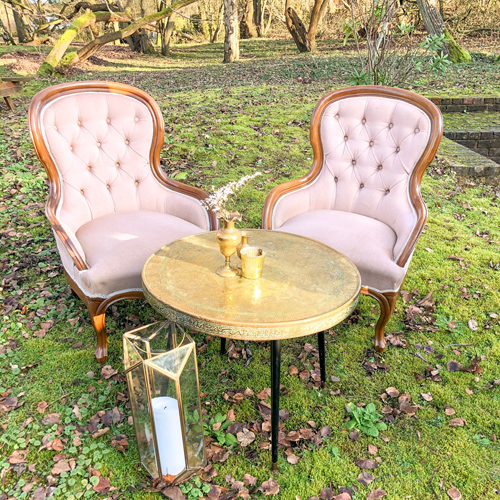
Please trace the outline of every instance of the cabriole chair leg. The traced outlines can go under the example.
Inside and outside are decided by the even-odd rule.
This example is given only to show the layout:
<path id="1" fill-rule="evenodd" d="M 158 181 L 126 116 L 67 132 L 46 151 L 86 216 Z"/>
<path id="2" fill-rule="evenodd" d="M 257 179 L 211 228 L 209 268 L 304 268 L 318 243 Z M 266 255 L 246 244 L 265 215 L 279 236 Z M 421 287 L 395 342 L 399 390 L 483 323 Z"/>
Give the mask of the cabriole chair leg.
<path id="1" fill-rule="evenodd" d="M 105 324 L 105 308 L 102 308 L 103 301 L 91 301 L 87 306 L 91 318 L 92 324 L 95 330 L 97 339 L 97 346 L 95 352 L 95 356 L 98 362 L 102 364 L 107 361 L 108 353 L 108 349 L 107 334 Z"/>
<path id="2" fill-rule="evenodd" d="M 385 335 L 385 327 L 393 312 L 397 300 L 398 292 L 388 292 L 382 293 L 369 289 L 362 289 L 362 293 L 376 299 L 380 306 L 380 315 L 375 328 L 375 350 L 379 352 L 384 352 L 386 346 Z"/>

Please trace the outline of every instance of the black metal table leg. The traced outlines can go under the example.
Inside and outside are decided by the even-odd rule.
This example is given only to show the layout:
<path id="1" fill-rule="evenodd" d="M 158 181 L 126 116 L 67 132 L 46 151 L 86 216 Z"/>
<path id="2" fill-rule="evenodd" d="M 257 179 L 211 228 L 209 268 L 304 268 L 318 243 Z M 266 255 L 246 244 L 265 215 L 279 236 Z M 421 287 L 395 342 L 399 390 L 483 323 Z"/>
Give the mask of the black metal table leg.
<path id="1" fill-rule="evenodd" d="M 226 354 L 226 339 L 225 337 L 221 337 L 220 340 L 220 354 L 221 356 Z"/>
<path id="2" fill-rule="evenodd" d="M 320 366 L 320 372 L 322 387 L 325 387 L 326 383 L 326 378 L 325 355 L 325 335 L 324 331 L 320 331 L 322 332 L 318 332 L 318 346 Z"/>
<path id="3" fill-rule="evenodd" d="M 278 450 L 279 420 L 279 402 L 280 380 L 281 348 L 281 340 L 275 340 L 271 342 L 271 438 L 272 460 L 272 471 L 277 470 Z"/>

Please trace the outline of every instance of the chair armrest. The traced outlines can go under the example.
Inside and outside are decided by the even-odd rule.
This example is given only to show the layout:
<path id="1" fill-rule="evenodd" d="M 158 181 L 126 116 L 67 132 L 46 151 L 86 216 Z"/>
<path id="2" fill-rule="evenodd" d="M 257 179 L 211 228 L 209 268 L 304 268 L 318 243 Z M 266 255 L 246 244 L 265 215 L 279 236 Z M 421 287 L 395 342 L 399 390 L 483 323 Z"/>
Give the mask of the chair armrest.
<path id="1" fill-rule="evenodd" d="M 314 164 L 308 174 L 301 178 L 286 182 L 273 188 L 266 198 L 263 209 L 262 218 L 262 227 L 265 229 L 275 229 L 281 227 L 285 222 L 291 218 L 308 211 L 328 208 L 328 201 L 325 196 L 325 192 L 321 188 L 321 171 Z"/>
<path id="2" fill-rule="evenodd" d="M 165 211 L 171 215 L 181 218 L 198 226 L 208 231 L 218 228 L 218 221 L 215 214 L 204 207 L 200 202 L 208 197 L 208 193 L 198 188 L 167 177 L 158 165 L 154 165 L 153 172 L 156 179 L 163 187 L 169 191 L 169 195 L 165 207 Z"/>
<path id="3" fill-rule="evenodd" d="M 50 206 L 47 206 L 46 213 L 48 219 L 57 238 L 73 261 L 76 268 L 80 271 L 87 270 L 88 266 L 86 262 L 84 251 L 77 239 L 75 234 L 71 230 L 61 223 L 54 214 Z M 64 265 L 64 258 L 63 263 Z"/>

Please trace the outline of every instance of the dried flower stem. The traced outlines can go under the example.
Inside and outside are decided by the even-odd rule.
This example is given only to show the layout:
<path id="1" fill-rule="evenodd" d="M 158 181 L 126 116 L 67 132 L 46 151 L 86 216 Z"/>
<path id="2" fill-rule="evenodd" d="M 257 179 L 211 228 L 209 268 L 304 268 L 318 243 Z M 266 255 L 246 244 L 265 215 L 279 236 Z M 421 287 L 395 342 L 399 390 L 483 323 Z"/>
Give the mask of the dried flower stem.
<path id="1" fill-rule="evenodd" d="M 245 176 L 237 181 L 233 181 L 215 190 L 213 186 L 210 194 L 206 199 L 202 201 L 203 206 L 216 214 L 218 218 L 225 219 L 233 218 L 235 215 L 228 207 L 228 201 L 231 195 L 233 195 L 240 190 L 252 179 L 262 174 L 259 172 L 253 173 L 255 174 Z"/>

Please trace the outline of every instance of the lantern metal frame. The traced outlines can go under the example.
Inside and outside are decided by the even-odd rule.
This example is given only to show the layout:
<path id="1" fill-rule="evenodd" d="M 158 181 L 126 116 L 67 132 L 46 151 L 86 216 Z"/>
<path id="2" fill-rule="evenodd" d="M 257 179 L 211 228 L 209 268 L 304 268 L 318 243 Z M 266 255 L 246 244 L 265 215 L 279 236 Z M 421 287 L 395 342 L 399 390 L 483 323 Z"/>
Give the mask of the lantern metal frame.
<path id="1" fill-rule="evenodd" d="M 162 467 L 155 420 L 152 401 L 155 396 L 152 390 L 155 386 L 155 372 L 174 382 L 182 435 L 185 467 L 182 471 L 175 475 L 176 480 L 183 480 L 207 465 L 204 443 L 203 423 L 200 396 L 198 371 L 195 342 L 179 325 L 169 321 L 159 321 L 128 332 L 123 335 L 124 360 L 125 370 L 136 438 L 142 465 L 152 477 L 162 477 Z M 194 456 L 202 455 L 197 466 L 190 466 L 189 445 L 187 440 L 188 428 L 185 419 L 185 411 L 180 378 L 186 365 L 191 358 L 193 361 L 197 395 L 197 406 L 200 428 L 199 432 L 200 442 L 197 452 Z M 142 366 L 147 402 L 147 410 L 151 430 L 156 472 L 151 466 L 151 459 L 147 462 L 148 455 L 144 452 L 142 445 L 146 444 L 149 451 L 151 444 L 147 436 L 140 444 L 142 430 L 139 426 L 139 411 L 136 399 L 136 393 L 133 387 L 133 371 Z M 157 362 L 168 356 L 181 354 L 181 351 L 188 351 L 183 353 L 184 358 L 176 368 L 175 373 L 159 366 Z M 152 348 L 151 342 L 167 329 L 165 349 L 161 351 Z M 141 336 L 141 332 L 153 331 L 148 336 Z M 135 355 L 137 361 L 131 362 L 131 352 Z M 143 343 L 144 349 L 139 348 L 138 343 Z"/>

